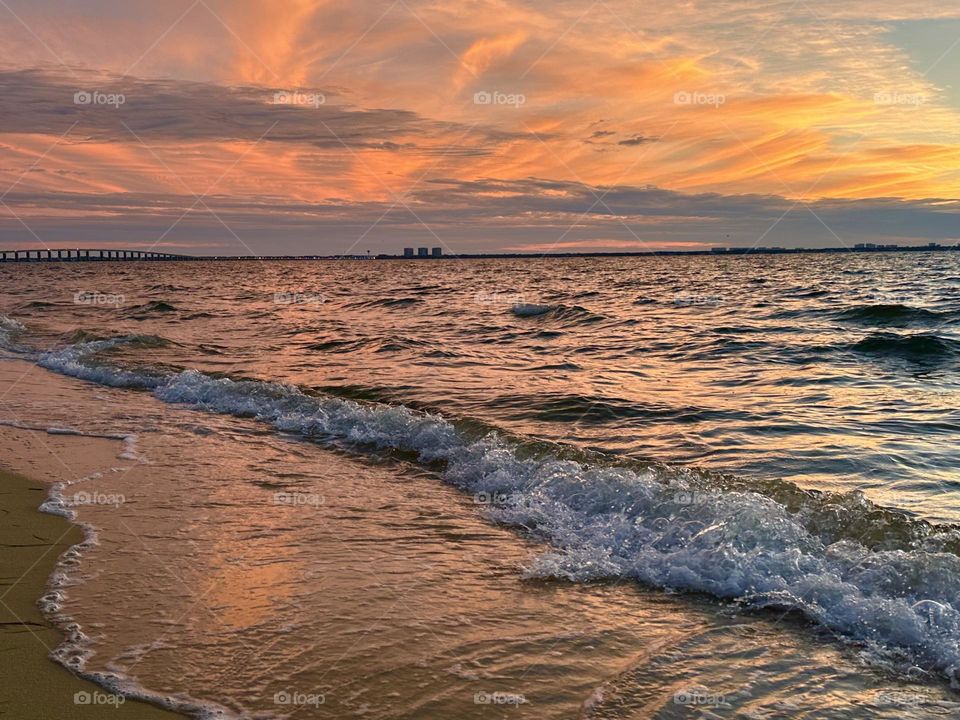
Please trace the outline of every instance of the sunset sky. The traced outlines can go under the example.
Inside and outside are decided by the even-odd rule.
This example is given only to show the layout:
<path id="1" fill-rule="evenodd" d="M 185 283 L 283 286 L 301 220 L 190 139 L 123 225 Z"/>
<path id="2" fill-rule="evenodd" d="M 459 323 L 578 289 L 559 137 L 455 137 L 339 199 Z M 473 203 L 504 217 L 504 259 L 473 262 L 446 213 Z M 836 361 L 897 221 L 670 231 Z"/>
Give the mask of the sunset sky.
<path id="1" fill-rule="evenodd" d="M 441 246 L 458 252 L 704 249 L 716 246 L 840 246 L 858 243 L 960 242 L 960 5 L 929 0 L 826 0 L 639 3 L 620 0 L 323 2 L 315 0 L 59 0 L 0 0 L 0 247 L 114 247 L 210 254 L 397 252 L 407 245 Z"/>

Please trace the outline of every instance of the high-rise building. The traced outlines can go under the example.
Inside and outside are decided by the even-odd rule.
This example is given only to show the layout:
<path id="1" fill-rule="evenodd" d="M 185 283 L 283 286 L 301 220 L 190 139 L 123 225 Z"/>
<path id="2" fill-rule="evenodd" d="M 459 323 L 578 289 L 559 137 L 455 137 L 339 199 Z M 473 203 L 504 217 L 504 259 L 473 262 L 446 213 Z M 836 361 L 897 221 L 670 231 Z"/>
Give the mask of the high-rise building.
<path id="1" fill-rule="evenodd" d="M 441 257 L 442 255 L 442 248 L 440 247 L 433 247 L 432 250 L 432 256 L 435 257 Z"/>
<path id="2" fill-rule="evenodd" d="M 412 258 L 414 255 L 414 249 L 412 248 L 404 248 L 403 251 L 403 256 L 406 258 Z"/>
<path id="3" fill-rule="evenodd" d="M 429 249 L 425 247 L 422 247 L 418 248 L 418 257 L 429 257 Z"/>

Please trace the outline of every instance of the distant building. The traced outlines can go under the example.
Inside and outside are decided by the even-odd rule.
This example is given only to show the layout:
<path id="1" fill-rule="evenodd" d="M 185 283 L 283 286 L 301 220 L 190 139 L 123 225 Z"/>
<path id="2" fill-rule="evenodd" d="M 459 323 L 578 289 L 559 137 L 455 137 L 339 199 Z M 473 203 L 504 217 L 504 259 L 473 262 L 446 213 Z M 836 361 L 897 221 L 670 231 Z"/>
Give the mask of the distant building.
<path id="1" fill-rule="evenodd" d="M 429 249 L 425 247 L 422 247 L 418 248 L 418 257 L 429 257 Z"/>
<path id="2" fill-rule="evenodd" d="M 440 247 L 435 247 L 433 248 L 432 249 L 432 256 L 436 258 L 437 257 L 441 257 L 442 255 L 442 248 Z"/>
<path id="3" fill-rule="evenodd" d="M 404 248 L 403 251 L 403 256 L 406 258 L 410 258 L 414 257 L 414 248 Z"/>

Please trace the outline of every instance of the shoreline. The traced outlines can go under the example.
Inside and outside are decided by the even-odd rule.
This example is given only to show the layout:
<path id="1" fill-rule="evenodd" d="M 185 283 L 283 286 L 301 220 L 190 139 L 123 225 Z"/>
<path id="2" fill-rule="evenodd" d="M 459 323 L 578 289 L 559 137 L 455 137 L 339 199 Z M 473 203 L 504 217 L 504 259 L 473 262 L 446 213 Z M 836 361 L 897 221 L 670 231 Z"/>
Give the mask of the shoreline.
<path id="1" fill-rule="evenodd" d="M 722 257 L 739 256 L 818 254 L 873 254 L 941 252 L 960 252 L 960 243 L 949 245 L 934 243 L 915 245 L 886 245 L 866 247 L 861 243 L 854 247 L 767 247 L 737 246 L 715 247 L 696 250 L 658 250 L 559 252 L 485 252 L 463 253 L 450 252 L 437 255 L 410 255 L 383 253 L 372 255 L 266 255 L 255 254 L 236 256 L 210 255 L 167 255 L 163 257 L 148 257 L 136 250 L 102 250 L 98 249 L 60 250 L 0 250 L 0 264 L 56 264 L 82 262 L 113 263 L 171 262 L 320 261 L 349 261 L 392 260 L 415 261 L 515 259 L 552 259 L 705 256 Z M 7 258 L 5 253 L 13 253 L 14 258 Z"/>
<path id="2" fill-rule="evenodd" d="M 38 507 L 47 499 L 48 488 L 42 483 L 0 468 L 0 541 L 4 551 L 0 556 L 0 651 L 3 657 L 5 670 L 0 690 L 0 715 L 8 715 L 23 720 L 50 720 L 67 717 L 82 720 L 109 717 L 118 719 L 171 720 L 184 716 L 141 701 L 112 694 L 100 686 L 74 674 L 48 656 L 65 640 L 63 633 L 44 617 L 38 605 L 61 554 L 85 540 L 82 528 L 65 518 L 41 512 Z"/>

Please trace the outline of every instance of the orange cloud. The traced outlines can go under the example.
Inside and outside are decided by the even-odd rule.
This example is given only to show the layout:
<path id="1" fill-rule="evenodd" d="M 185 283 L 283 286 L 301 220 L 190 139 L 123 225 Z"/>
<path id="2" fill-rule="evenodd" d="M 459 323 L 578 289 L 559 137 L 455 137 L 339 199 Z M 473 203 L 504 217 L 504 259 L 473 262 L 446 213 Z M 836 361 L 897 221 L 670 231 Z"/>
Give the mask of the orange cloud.
<path id="1" fill-rule="evenodd" d="M 518 30 L 513 32 L 492 37 L 486 37 L 476 40 L 460 57 L 462 67 L 455 82 L 455 87 L 459 89 L 472 78 L 478 78 L 495 63 L 509 56 L 526 41 L 528 34 L 524 31 Z"/>

